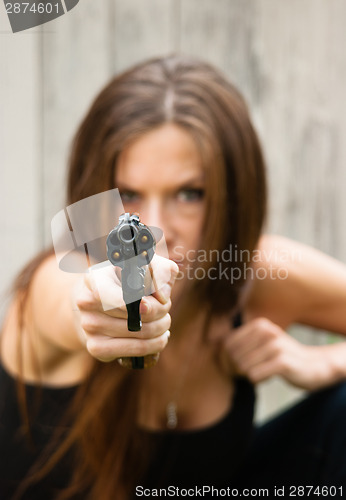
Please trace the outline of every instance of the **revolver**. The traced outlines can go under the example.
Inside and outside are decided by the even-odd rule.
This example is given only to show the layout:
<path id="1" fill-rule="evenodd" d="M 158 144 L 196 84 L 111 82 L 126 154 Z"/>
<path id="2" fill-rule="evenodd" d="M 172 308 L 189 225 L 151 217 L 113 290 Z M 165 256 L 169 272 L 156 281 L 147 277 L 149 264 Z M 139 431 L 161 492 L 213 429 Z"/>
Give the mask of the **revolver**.
<path id="1" fill-rule="evenodd" d="M 121 268 L 122 291 L 128 314 L 127 326 L 129 331 L 140 331 L 142 326 L 141 318 L 139 310 L 145 287 L 144 281 L 145 271 L 144 267 L 150 263 L 154 255 L 156 242 L 154 236 L 148 227 L 140 222 L 139 216 L 135 214 L 125 213 L 120 216 L 118 225 L 111 230 L 106 240 L 107 250 L 107 257 L 112 264 Z M 124 357 L 119 359 L 120 365 L 130 368 L 137 369 L 146 368 L 155 365 L 159 355 L 157 354 L 153 354 L 143 357 Z"/>

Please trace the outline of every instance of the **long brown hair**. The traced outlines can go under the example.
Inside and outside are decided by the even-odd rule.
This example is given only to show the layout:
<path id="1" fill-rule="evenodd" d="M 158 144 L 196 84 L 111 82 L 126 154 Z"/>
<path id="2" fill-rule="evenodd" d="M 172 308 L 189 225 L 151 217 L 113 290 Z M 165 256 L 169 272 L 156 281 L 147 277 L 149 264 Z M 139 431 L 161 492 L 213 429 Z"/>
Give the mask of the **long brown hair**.
<path id="1" fill-rule="evenodd" d="M 239 255 L 246 250 L 248 264 L 259 237 L 265 216 L 266 204 L 265 168 L 260 146 L 243 98 L 221 73 L 208 64 L 189 57 L 175 55 L 147 61 L 112 79 L 96 98 L 77 131 L 70 154 L 67 194 L 67 205 L 114 187 L 115 171 L 118 156 L 132 141 L 149 131 L 167 122 L 175 123 L 191 134 L 200 150 L 206 177 L 206 193 L 207 213 L 204 225 L 201 246 L 205 251 L 237 248 Z M 117 491 L 117 498 L 127 498 L 133 486 L 133 470 L 141 471 L 148 450 L 139 440 L 136 431 L 136 416 L 140 374 L 125 371 L 114 364 L 105 364 L 95 361 L 94 371 L 81 386 L 69 411 L 71 429 L 56 452 L 35 477 L 40 479 L 71 448 L 75 449 L 74 468 L 70 486 L 58 499 L 72 498 L 77 491 L 85 491 L 85 498 L 110 500 Z M 209 306 L 212 314 L 236 311 L 247 276 L 243 273 L 235 284 L 223 270 L 230 264 L 221 260 L 218 264 L 218 279 L 204 279 L 194 283 L 189 294 L 190 304 L 203 303 Z M 29 268 L 31 278 L 42 259 Z M 211 259 L 204 265 L 207 270 L 216 263 Z M 22 282 L 17 280 L 17 290 L 24 287 Z M 24 277 L 28 284 L 28 271 Z"/>

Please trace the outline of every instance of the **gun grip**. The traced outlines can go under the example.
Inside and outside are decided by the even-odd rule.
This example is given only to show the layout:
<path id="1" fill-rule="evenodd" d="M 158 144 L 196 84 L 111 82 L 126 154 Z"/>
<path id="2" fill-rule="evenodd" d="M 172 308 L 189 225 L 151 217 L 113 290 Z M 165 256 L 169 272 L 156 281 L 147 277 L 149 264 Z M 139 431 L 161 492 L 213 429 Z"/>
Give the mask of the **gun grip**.
<path id="1" fill-rule="evenodd" d="M 126 304 L 127 311 L 128 315 L 128 320 L 127 322 L 129 331 L 140 331 L 142 326 L 140 313 L 139 309 L 140 307 L 141 299 L 140 299 L 133 302 Z"/>
<path id="2" fill-rule="evenodd" d="M 141 301 L 141 299 L 138 300 L 125 305 L 128 313 L 128 318 L 127 322 L 129 331 L 140 331 L 142 326 L 140 313 L 139 309 Z M 144 369 L 144 357 L 131 357 L 130 360 L 132 369 Z"/>
<path id="3" fill-rule="evenodd" d="M 151 354 L 144 357 L 128 357 L 118 358 L 121 365 L 127 368 L 134 369 L 142 369 L 151 367 L 156 365 L 159 357 L 159 353 Z M 132 303 L 126 304 L 128 315 L 128 327 L 129 331 L 137 331 L 141 330 L 141 319 L 139 310 L 141 299 Z"/>

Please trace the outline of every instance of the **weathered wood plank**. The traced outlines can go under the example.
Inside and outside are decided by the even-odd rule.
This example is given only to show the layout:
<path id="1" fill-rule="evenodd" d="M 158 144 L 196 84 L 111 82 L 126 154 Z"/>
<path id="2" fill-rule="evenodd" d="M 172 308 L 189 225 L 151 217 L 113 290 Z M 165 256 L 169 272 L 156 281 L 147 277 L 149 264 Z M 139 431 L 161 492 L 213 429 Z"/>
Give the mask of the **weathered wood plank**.
<path id="1" fill-rule="evenodd" d="M 341 105 L 345 84 L 345 61 L 341 60 L 339 43 L 345 44 L 345 32 L 339 19 L 345 19 L 346 5 L 338 1 L 325 2 L 297 1 L 282 3 L 264 0 L 256 3 L 256 22 L 253 38 L 254 57 L 261 76 L 260 83 L 263 87 L 257 96 L 252 91 L 250 100 L 268 160 L 270 187 L 270 208 L 269 229 L 314 246 L 346 262 L 346 243 L 342 220 L 346 211 L 343 192 L 346 186 L 344 161 L 346 148 L 341 139 L 346 131 L 345 111 Z M 260 387 L 264 402 L 257 415 L 262 418 L 301 395 L 301 391 L 288 386 L 278 379 Z M 316 344 L 330 341 L 329 337 L 304 328 L 294 328 L 291 333 L 303 342 Z"/>
<path id="2" fill-rule="evenodd" d="M 130 66 L 147 58 L 165 54 L 176 50 L 177 36 L 176 10 L 177 10 L 176 0 L 147 0 L 143 2 L 142 0 L 113 0 L 113 23 L 114 29 L 113 33 L 112 46 L 114 62 L 114 70 L 118 72 Z"/>
<path id="3" fill-rule="evenodd" d="M 227 0 L 184 0 L 181 4 L 181 22 L 180 47 L 182 51 L 208 61 L 220 68 L 246 95 L 250 83 L 256 76 L 255 72 L 256 68 L 252 65 L 252 42 L 255 19 L 254 15 L 256 3 L 251 0 L 235 0 L 231 2 Z"/>
<path id="4" fill-rule="evenodd" d="M 43 124 L 44 132 L 43 159 L 44 227 L 45 240 L 48 245 L 51 241 L 50 232 L 50 222 L 55 213 L 64 206 L 65 198 L 65 183 L 66 163 L 70 142 L 78 124 L 85 113 L 95 95 L 109 77 L 110 71 L 109 49 L 110 45 L 109 20 L 109 7 L 107 2 L 96 2 L 92 0 L 85 0 L 77 5 L 72 11 L 44 27 L 46 33 L 43 40 Z"/>
<path id="5" fill-rule="evenodd" d="M 346 5 L 336 1 L 326 2 L 296 1 L 281 4 L 265 0 L 257 3 L 257 20 L 254 44 L 264 82 L 267 82 L 261 102 L 252 101 L 258 108 L 257 117 L 268 160 L 271 189 L 272 211 L 270 227 L 275 231 L 282 232 L 302 241 L 312 244 L 339 258 L 343 258 L 345 238 L 340 229 L 340 211 L 338 206 L 343 198 L 341 179 L 345 180 L 341 167 L 345 149 L 340 140 L 346 126 L 345 113 L 340 105 L 345 83 L 345 63 L 341 61 L 336 67 L 334 62 L 340 50 L 334 36 L 346 38 L 339 19 L 346 16 Z M 343 79 L 334 76 L 339 72 L 343 73 Z"/>
<path id="6" fill-rule="evenodd" d="M 0 152 L 1 156 L 0 163 L 0 272 L 1 279 L 0 288 L 0 311 L 4 305 L 3 300 L 7 298 L 7 289 L 14 275 L 29 258 L 40 248 L 41 238 L 39 221 L 41 205 L 40 201 L 41 191 L 40 168 L 41 163 L 40 92 L 42 92 L 40 78 L 40 53 L 39 49 L 40 35 L 36 32 L 13 35 L 4 9 L 0 9 L 0 42 L 1 46 L 0 69 Z"/>

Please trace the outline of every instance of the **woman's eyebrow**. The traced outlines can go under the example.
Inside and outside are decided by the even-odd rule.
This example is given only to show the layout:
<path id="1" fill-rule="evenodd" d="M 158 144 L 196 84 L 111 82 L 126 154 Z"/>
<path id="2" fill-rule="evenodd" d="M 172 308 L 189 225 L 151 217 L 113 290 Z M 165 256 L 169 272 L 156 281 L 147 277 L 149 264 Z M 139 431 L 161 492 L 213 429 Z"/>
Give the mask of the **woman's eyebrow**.
<path id="1" fill-rule="evenodd" d="M 119 189 L 132 191 L 137 189 L 135 188 L 134 187 L 127 184 L 126 183 L 118 182 L 116 186 Z"/>
<path id="2" fill-rule="evenodd" d="M 199 185 L 204 184 L 205 180 L 204 177 L 199 176 L 199 177 L 188 179 L 181 182 L 177 182 L 175 185 L 178 187 L 186 187 L 194 185 Z"/>
<path id="3" fill-rule="evenodd" d="M 200 176 L 188 178 L 181 181 L 174 181 L 168 185 L 170 186 L 168 187 L 176 189 L 179 188 L 190 187 L 194 185 L 199 185 L 203 184 L 204 185 L 205 180 L 204 176 Z M 139 185 L 134 186 L 129 184 L 125 182 L 118 182 L 116 187 L 121 190 L 135 191 L 139 191 L 142 187 Z"/>

